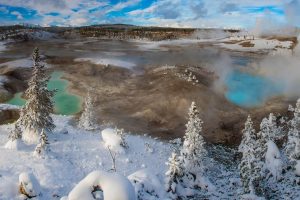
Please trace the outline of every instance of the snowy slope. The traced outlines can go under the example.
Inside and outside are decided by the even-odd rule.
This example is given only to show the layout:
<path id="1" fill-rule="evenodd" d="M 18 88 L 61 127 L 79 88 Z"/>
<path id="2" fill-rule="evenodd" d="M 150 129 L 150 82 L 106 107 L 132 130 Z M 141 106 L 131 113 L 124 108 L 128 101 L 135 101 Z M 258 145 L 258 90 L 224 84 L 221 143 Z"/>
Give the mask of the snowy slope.
<path id="1" fill-rule="evenodd" d="M 88 132 L 79 130 L 71 125 L 72 117 L 56 116 L 54 118 L 57 127 L 53 134 L 49 136 L 50 147 L 51 151 L 49 158 L 45 159 L 37 158 L 32 155 L 35 145 L 30 145 L 20 151 L 4 149 L 3 147 L 7 141 L 8 130 L 12 125 L 6 125 L 0 126 L 0 200 L 16 199 L 17 191 L 16 185 L 18 181 L 19 174 L 23 172 L 32 172 L 37 178 L 41 184 L 43 197 L 41 199 L 59 199 L 63 196 L 67 196 L 74 186 L 89 173 L 95 170 L 102 170 L 109 171 L 113 165 L 108 151 L 105 147 L 101 137 L 100 131 Z M 161 142 L 147 137 L 128 135 L 127 142 L 129 147 L 124 154 L 117 154 L 116 161 L 117 172 L 127 176 L 136 171 L 145 168 L 149 166 L 149 170 L 155 174 L 160 174 L 166 171 L 165 162 L 169 156 L 170 152 L 170 145 Z M 147 143 L 154 149 L 153 153 L 147 152 L 145 145 Z M 53 195 L 59 197 L 53 198 Z"/>
<path id="2" fill-rule="evenodd" d="M 53 115 L 56 126 L 54 133 L 49 135 L 50 151 L 45 159 L 41 158 L 32 155 L 36 145 L 28 145 L 22 146 L 20 150 L 10 150 L 3 147 L 8 140 L 8 133 L 12 125 L 0 125 L 0 200 L 23 199 L 18 193 L 18 184 L 20 174 L 32 174 L 38 181 L 42 195 L 38 198 L 39 200 L 60 199 L 69 195 L 73 198 L 73 190 L 77 184 L 80 184 L 91 173 L 95 171 L 101 177 L 103 173 L 112 174 L 112 160 L 109 152 L 106 147 L 107 143 L 107 139 L 103 140 L 100 130 L 92 131 L 86 131 L 79 129 L 75 126 L 75 122 L 72 116 L 63 116 Z M 169 200 L 165 191 L 165 174 L 167 170 L 166 162 L 174 150 L 174 146 L 169 143 L 160 141 L 146 136 L 128 135 L 125 137 L 129 148 L 116 152 L 116 167 L 117 173 L 129 179 L 134 187 L 138 200 Z M 195 199 L 207 199 L 211 200 L 228 199 L 239 199 L 243 193 L 239 174 L 238 165 L 240 160 L 237 156 L 236 150 L 216 145 L 207 145 L 208 156 L 204 161 L 204 173 L 206 177 L 214 186 L 213 190 L 209 191 L 200 191 L 195 194 L 199 195 Z M 278 196 L 283 197 L 289 194 L 294 197 L 300 194 L 300 189 L 297 185 L 288 187 L 285 182 L 275 183 L 271 183 L 272 189 L 280 190 Z M 288 172 L 284 177 L 294 177 L 293 172 Z M 125 178 L 119 178 L 126 182 Z M 99 181 L 97 178 L 91 181 Z M 273 152 L 269 155 L 275 155 Z M 290 180 L 287 180 L 289 185 Z"/>

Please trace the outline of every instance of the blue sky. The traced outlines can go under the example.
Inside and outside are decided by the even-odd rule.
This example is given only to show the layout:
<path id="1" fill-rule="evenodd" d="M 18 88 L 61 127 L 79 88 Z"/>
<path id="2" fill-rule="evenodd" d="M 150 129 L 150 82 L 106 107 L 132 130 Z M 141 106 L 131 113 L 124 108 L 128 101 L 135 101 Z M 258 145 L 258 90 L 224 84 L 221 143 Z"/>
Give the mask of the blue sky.
<path id="1" fill-rule="evenodd" d="M 0 25 L 23 23 L 30 23 L 45 26 L 55 25 L 60 26 L 77 26 L 108 23 L 125 23 L 137 25 L 156 26 L 187 27 L 220 27 L 249 28 L 262 21 L 270 21 L 274 24 L 299 26 L 300 22 L 300 0 L 0 0 Z"/>

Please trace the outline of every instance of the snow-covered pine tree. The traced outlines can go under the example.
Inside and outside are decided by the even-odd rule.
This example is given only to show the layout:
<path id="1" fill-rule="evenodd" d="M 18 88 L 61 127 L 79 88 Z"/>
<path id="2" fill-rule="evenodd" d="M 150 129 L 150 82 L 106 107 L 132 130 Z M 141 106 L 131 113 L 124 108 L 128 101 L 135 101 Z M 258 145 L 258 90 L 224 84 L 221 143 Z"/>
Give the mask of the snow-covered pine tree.
<path id="1" fill-rule="evenodd" d="M 9 140 L 14 141 L 14 140 L 21 139 L 22 137 L 22 133 L 21 128 L 19 122 L 19 121 L 18 119 L 15 123 L 13 128 L 10 132 L 9 137 L 8 135 Z"/>
<path id="2" fill-rule="evenodd" d="M 298 98 L 295 109 L 290 106 L 288 110 L 293 111 L 293 118 L 290 120 L 289 125 L 288 137 L 287 142 L 285 146 L 285 151 L 290 161 L 292 166 L 294 166 L 298 163 L 296 162 L 300 162 L 300 98 L 299 100 Z"/>
<path id="3" fill-rule="evenodd" d="M 260 128 L 259 137 L 267 142 L 267 141 L 271 140 L 274 142 L 282 137 L 283 137 L 282 130 L 282 128 L 277 126 L 276 118 L 273 113 L 270 113 L 268 118 L 264 118 L 262 121 L 260 125 Z"/>
<path id="4" fill-rule="evenodd" d="M 35 155 L 39 157 L 42 156 L 49 150 L 48 145 L 49 145 L 48 138 L 47 134 L 45 132 L 43 128 L 42 131 L 40 135 L 39 143 L 36 147 L 34 152 L 34 156 Z"/>
<path id="5" fill-rule="evenodd" d="M 203 162 L 204 158 L 207 154 L 207 152 L 205 148 L 205 142 L 201 134 L 202 132 L 202 125 L 203 123 L 201 119 L 200 120 L 199 112 L 197 109 L 195 102 L 192 102 L 191 106 L 189 109 L 189 120 L 187 124 L 186 125 L 186 130 L 185 132 L 183 145 L 181 153 L 182 159 L 183 159 L 184 167 L 186 173 L 193 173 L 194 175 L 199 174 L 201 176 L 204 170 L 204 164 Z"/>
<path id="6" fill-rule="evenodd" d="M 205 142 L 201 134 L 202 132 L 202 121 L 200 118 L 199 112 L 197 109 L 195 102 L 192 102 L 191 106 L 189 109 L 189 120 L 186 125 L 186 129 L 185 133 L 184 140 L 180 154 L 180 158 L 183 165 L 183 173 L 182 177 L 180 181 L 181 182 L 180 187 L 181 185 L 184 189 L 179 191 L 180 197 L 184 198 L 188 196 L 192 196 L 196 194 L 205 193 L 209 190 L 212 190 L 214 187 L 210 182 L 208 178 L 204 175 L 205 171 L 205 162 L 207 154 L 205 147 Z M 195 188 L 200 188 L 204 190 L 200 190 Z"/>
<path id="7" fill-rule="evenodd" d="M 86 130 L 92 130 L 97 129 L 97 124 L 95 119 L 94 106 L 94 101 L 91 95 L 91 91 L 89 89 L 88 92 L 86 99 L 85 97 L 84 108 L 84 109 L 79 120 L 79 124 L 78 124 L 80 128 L 82 128 Z"/>
<path id="8" fill-rule="evenodd" d="M 260 189 L 259 184 L 261 179 L 261 175 L 260 175 L 263 164 L 258 153 L 258 147 L 257 136 L 255 131 L 253 127 L 253 123 L 250 116 L 249 115 L 245 124 L 245 127 L 242 132 L 243 133 L 243 137 L 241 143 L 239 147 L 239 150 L 242 154 L 242 158 L 241 162 L 239 166 L 241 179 L 245 193 L 249 193 L 255 195 L 257 194 L 257 190 Z"/>
<path id="9" fill-rule="evenodd" d="M 47 84 L 50 78 L 46 73 L 44 66 L 40 62 L 40 58 L 39 49 L 35 48 L 32 56 L 34 63 L 32 76 L 28 83 L 29 87 L 25 92 L 25 95 L 27 99 L 25 106 L 21 109 L 20 116 L 20 121 L 23 127 L 24 131 L 22 137 L 25 142 L 30 143 L 37 143 L 39 140 L 39 133 L 44 129 L 50 133 L 55 127 L 52 117 L 50 115 L 53 110 L 53 103 L 51 99 L 54 95 L 54 91 L 49 91 L 47 88 Z"/>
<path id="10" fill-rule="evenodd" d="M 169 194 L 172 199 L 177 199 L 178 196 L 177 191 L 177 185 L 180 184 L 180 178 L 182 177 L 183 173 L 183 165 L 182 161 L 174 151 L 166 164 L 168 166 L 168 170 L 165 175 L 166 175 L 166 190 Z"/>

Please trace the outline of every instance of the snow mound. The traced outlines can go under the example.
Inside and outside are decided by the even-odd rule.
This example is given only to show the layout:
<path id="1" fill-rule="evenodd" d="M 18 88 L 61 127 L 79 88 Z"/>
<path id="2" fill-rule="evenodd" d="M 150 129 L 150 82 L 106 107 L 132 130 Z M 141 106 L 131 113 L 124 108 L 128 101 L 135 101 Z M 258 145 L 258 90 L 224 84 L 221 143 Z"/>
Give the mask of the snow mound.
<path id="1" fill-rule="evenodd" d="M 96 171 L 92 172 L 79 182 L 69 194 L 67 200 L 93 200 L 95 199 L 92 192 L 97 188 L 103 191 L 104 200 L 135 200 L 136 198 L 133 186 L 127 178 L 123 176 L 118 174 L 114 174 L 103 171 Z"/>
<path id="2" fill-rule="evenodd" d="M 106 147 L 111 149 L 116 152 L 120 153 L 124 153 L 124 148 L 120 145 L 122 144 L 122 140 L 121 136 L 117 134 L 115 129 L 109 128 L 105 128 L 107 129 L 102 130 L 101 134 L 102 136 L 102 138 Z"/>
<path id="3" fill-rule="evenodd" d="M 23 149 L 21 148 L 25 145 L 24 144 L 20 139 L 15 139 L 17 140 L 10 140 L 5 144 L 4 148 L 12 150 L 18 150 Z"/>
<path id="4" fill-rule="evenodd" d="M 41 195 L 41 188 L 39 183 L 35 177 L 32 173 L 28 173 L 24 172 L 19 175 L 19 189 L 20 193 L 25 195 L 30 198 L 31 197 L 36 197 Z"/>
<path id="5" fill-rule="evenodd" d="M 133 184 L 135 188 L 136 193 L 139 199 L 155 200 L 160 199 L 165 199 L 165 193 L 163 185 L 159 179 L 158 175 L 153 174 L 153 173 L 146 169 L 142 169 L 128 176 L 128 178 Z"/>
<path id="6" fill-rule="evenodd" d="M 103 65 L 107 66 L 109 65 L 121 67 L 130 69 L 131 68 L 136 66 L 136 64 L 131 62 L 126 61 L 118 59 L 108 58 L 76 58 L 75 61 L 77 62 L 88 61 L 95 64 L 99 65 Z"/>
<path id="7" fill-rule="evenodd" d="M 265 158 L 266 166 L 267 168 L 273 176 L 275 180 L 279 180 L 281 176 L 283 165 L 280 152 L 277 146 L 274 142 L 270 140 L 270 141 L 267 142 L 267 150 Z"/>

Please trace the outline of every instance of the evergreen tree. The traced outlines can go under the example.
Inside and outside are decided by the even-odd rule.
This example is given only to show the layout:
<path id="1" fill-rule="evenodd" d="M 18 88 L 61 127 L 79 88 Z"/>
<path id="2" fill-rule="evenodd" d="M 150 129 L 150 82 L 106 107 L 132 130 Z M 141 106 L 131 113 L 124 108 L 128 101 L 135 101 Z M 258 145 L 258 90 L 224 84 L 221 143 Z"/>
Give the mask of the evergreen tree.
<path id="1" fill-rule="evenodd" d="M 205 148 L 205 142 L 201 134 L 202 132 L 202 125 L 203 123 L 201 119 L 200 120 L 199 112 L 197 109 L 195 102 L 192 102 L 191 106 L 189 109 L 189 120 L 187 124 L 186 125 L 186 132 L 185 132 L 183 145 L 181 153 L 183 159 L 184 165 L 186 172 L 198 174 L 202 174 L 204 169 L 203 159 L 207 154 L 207 152 Z"/>
<path id="2" fill-rule="evenodd" d="M 239 150 L 242 154 L 242 158 L 241 162 L 239 166 L 241 179 L 243 184 L 244 192 L 247 193 L 253 194 L 257 194 L 257 192 L 260 188 L 259 184 L 261 179 L 261 169 L 263 164 L 260 157 L 258 150 L 258 146 L 257 137 L 255 131 L 253 127 L 253 123 L 250 116 L 249 115 L 245 124 L 245 127 L 242 132 L 243 136 L 242 141 L 239 147 Z"/>
<path id="3" fill-rule="evenodd" d="M 84 111 L 83 111 L 79 120 L 79 127 L 80 127 L 86 130 L 93 130 L 97 128 L 97 124 L 95 120 L 94 105 L 93 99 L 92 99 L 90 90 L 89 89 L 87 97 L 85 98 L 84 107 Z"/>
<path id="4" fill-rule="evenodd" d="M 265 160 L 265 158 L 268 147 L 267 143 L 270 141 L 272 141 L 275 145 L 275 142 L 283 137 L 282 131 L 281 127 L 277 126 L 276 117 L 272 114 L 274 113 L 270 113 L 268 118 L 263 118 L 263 119 L 260 125 L 260 131 L 258 134 L 257 143 L 257 156 L 263 163 Z"/>
<path id="5" fill-rule="evenodd" d="M 38 142 L 38 133 L 40 133 L 42 129 L 44 129 L 49 132 L 53 130 L 55 126 L 53 123 L 53 119 L 50 115 L 53 110 L 53 103 L 51 99 L 54 95 L 54 91 L 49 91 L 47 88 L 47 84 L 50 78 L 46 73 L 44 66 L 40 62 L 39 48 L 34 49 L 33 56 L 32 56 L 34 63 L 32 76 L 28 83 L 29 87 L 25 92 L 25 95 L 27 99 L 25 106 L 21 109 L 20 116 L 20 121 L 25 131 L 24 130 L 23 138 L 25 142 L 32 143 Z"/>
<path id="6" fill-rule="evenodd" d="M 166 163 L 168 167 L 168 171 L 166 173 L 167 178 L 166 179 L 166 190 L 170 195 L 172 198 L 173 199 L 177 199 L 177 185 L 180 184 L 180 180 L 183 174 L 183 165 L 182 161 L 178 156 L 177 154 L 173 152 L 167 163 Z"/>
<path id="7" fill-rule="evenodd" d="M 288 137 L 287 142 L 285 146 L 285 151 L 290 161 L 293 166 L 295 165 L 297 161 L 300 161 L 300 100 L 299 98 L 297 102 L 295 108 L 289 107 L 289 111 L 293 111 L 293 118 L 290 120 L 289 125 Z"/>
<path id="8" fill-rule="evenodd" d="M 282 137 L 282 128 L 277 126 L 276 118 L 273 113 L 270 113 L 268 118 L 264 118 L 262 121 L 260 125 L 260 131 L 259 135 L 261 139 L 265 140 L 265 142 L 271 140 L 274 142 Z"/>
<path id="9" fill-rule="evenodd" d="M 17 120 L 14 125 L 14 128 L 10 131 L 9 135 L 8 139 L 9 137 L 9 140 L 13 141 L 19 139 L 23 138 L 22 137 L 22 133 L 21 128 L 19 122 L 19 120 Z"/>
<path id="10" fill-rule="evenodd" d="M 34 155 L 41 156 L 45 154 L 45 152 L 47 152 L 49 150 L 48 145 L 49 145 L 48 138 L 47 134 L 45 132 L 43 128 L 42 131 L 40 135 L 40 139 L 39 143 L 36 147 L 34 153 Z"/>

